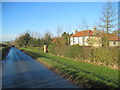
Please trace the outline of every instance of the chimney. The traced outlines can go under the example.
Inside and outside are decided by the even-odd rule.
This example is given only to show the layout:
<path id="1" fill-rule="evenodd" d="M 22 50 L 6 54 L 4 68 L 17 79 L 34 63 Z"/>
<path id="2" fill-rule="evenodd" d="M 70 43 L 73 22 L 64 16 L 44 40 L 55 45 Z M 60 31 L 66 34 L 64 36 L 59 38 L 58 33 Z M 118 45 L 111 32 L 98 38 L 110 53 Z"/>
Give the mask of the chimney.
<path id="1" fill-rule="evenodd" d="M 77 30 L 78 29 L 74 30 L 74 34 L 75 34 L 79 31 Z"/>

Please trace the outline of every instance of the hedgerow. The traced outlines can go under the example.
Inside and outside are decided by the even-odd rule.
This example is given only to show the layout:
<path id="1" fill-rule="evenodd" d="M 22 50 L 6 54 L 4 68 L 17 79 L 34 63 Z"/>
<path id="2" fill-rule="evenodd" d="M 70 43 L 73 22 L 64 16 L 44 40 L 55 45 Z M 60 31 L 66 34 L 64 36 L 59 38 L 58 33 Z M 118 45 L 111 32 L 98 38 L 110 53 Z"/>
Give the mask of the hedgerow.
<path id="1" fill-rule="evenodd" d="M 118 47 L 86 47 L 77 45 L 65 46 L 59 46 L 51 45 L 47 47 L 49 48 L 48 51 L 49 53 L 57 55 L 66 57 L 75 59 L 84 60 L 85 60 L 96 63 L 97 64 L 105 65 L 106 66 L 110 66 L 114 68 L 118 68 L 118 53 L 120 50 Z"/>

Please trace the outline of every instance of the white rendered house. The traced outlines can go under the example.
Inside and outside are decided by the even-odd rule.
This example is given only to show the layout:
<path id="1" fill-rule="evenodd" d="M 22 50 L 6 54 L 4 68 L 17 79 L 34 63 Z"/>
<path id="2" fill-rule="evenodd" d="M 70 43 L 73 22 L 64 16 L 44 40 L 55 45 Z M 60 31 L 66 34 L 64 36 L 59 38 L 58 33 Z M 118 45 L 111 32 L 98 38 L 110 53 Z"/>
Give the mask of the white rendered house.
<path id="1" fill-rule="evenodd" d="M 96 32 L 96 28 L 93 28 L 93 32 L 92 30 L 86 30 L 78 32 L 77 32 L 74 34 L 70 36 L 70 45 L 80 44 L 78 45 L 83 46 L 94 46 L 99 47 L 97 46 L 102 46 L 102 39 L 101 35 L 106 35 L 102 33 L 97 34 Z M 112 46 L 119 46 L 120 44 L 120 40 L 117 36 L 117 35 L 110 34 L 109 45 Z"/>

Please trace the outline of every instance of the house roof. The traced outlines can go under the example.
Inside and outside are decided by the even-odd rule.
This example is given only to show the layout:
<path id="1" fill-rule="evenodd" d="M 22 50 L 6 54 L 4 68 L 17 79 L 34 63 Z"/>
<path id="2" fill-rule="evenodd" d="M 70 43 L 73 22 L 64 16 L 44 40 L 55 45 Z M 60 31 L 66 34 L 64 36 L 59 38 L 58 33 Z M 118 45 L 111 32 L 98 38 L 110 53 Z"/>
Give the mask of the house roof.
<path id="1" fill-rule="evenodd" d="M 114 37 L 110 37 L 110 39 L 108 40 L 115 41 L 120 41 L 119 37 L 115 36 Z"/>
<path id="2" fill-rule="evenodd" d="M 85 30 L 83 31 L 78 32 L 75 34 L 71 35 L 71 37 L 75 37 L 88 36 L 93 36 L 94 34 L 95 33 L 91 30 Z M 109 36 L 109 40 L 114 41 L 120 41 L 119 37 L 115 34 L 109 34 L 103 33 L 99 33 L 98 36 L 107 36 L 108 35 Z"/>
<path id="3" fill-rule="evenodd" d="M 71 37 L 75 37 L 86 36 L 92 36 L 93 35 L 93 31 L 91 30 L 85 30 L 83 31 L 77 32 L 77 33 L 72 35 Z"/>
<path id="4" fill-rule="evenodd" d="M 120 41 L 119 36 L 118 38 L 117 34 L 112 34 L 100 33 L 99 36 L 108 36 L 109 38 L 109 40 L 114 41 Z"/>

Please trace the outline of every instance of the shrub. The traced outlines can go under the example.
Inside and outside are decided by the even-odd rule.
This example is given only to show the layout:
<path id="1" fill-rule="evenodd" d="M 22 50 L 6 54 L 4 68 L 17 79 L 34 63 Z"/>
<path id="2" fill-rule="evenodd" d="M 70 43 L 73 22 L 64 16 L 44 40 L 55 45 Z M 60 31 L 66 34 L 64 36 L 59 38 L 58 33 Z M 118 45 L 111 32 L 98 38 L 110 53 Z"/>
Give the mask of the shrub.
<path id="1" fill-rule="evenodd" d="M 101 47 L 97 48 L 93 48 L 91 52 L 91 58 L 90 59 L 96 62 L 101 62 L 105 64 L 106 65 L 114 65 L 112 64 L 116 65 L 118 62 L 118 55 L 119 49 L 116 47 Z"/>
<path id="2" fill-rule="evenodd" d="M 78 45 L 71 45 L 73 46 L 69 46 L 69 49 L 68 47 L 67 52 L 65 56 L 71 58 L 83 58 L 82 54 L 82 50 L 83 48 Z"/>
<path id="3" fill-rule="evenodd" d="M 91 53 L 92 47 L 83 47 L 83 51 L 82 49 L 83 54 L 82 52 L 83 59 L 88 60 L 90 59 L 91 55 Z"/>
<path id="4" fill-rule="evenodd" d="M 48 48 L 48 52 L 52 54 L 63 56 L 65 57 L 78 59 L 83 60 L 91 60 L 89 61 L 94 62 L 104 65 L 113 66 L 111 67 L 115 66 L 115 67 L 117 66 L 118 68 L 118 53 L 120 49 L 117 47 L 97 47 L 99 48 L 93 47 L 87 47 L 76 45 L 70 45 L 72 46 L 66 45 L 62 45 L 64 46 L 58 45 L 59 46 L 53 45 L 49 45 Z"/>
<path id="5" fill-rule="evenodd" d="M 52 44 L 48 46 L 48 52 L 52 54 L 55 54 L 55 49 L 56 45 Z"/>

